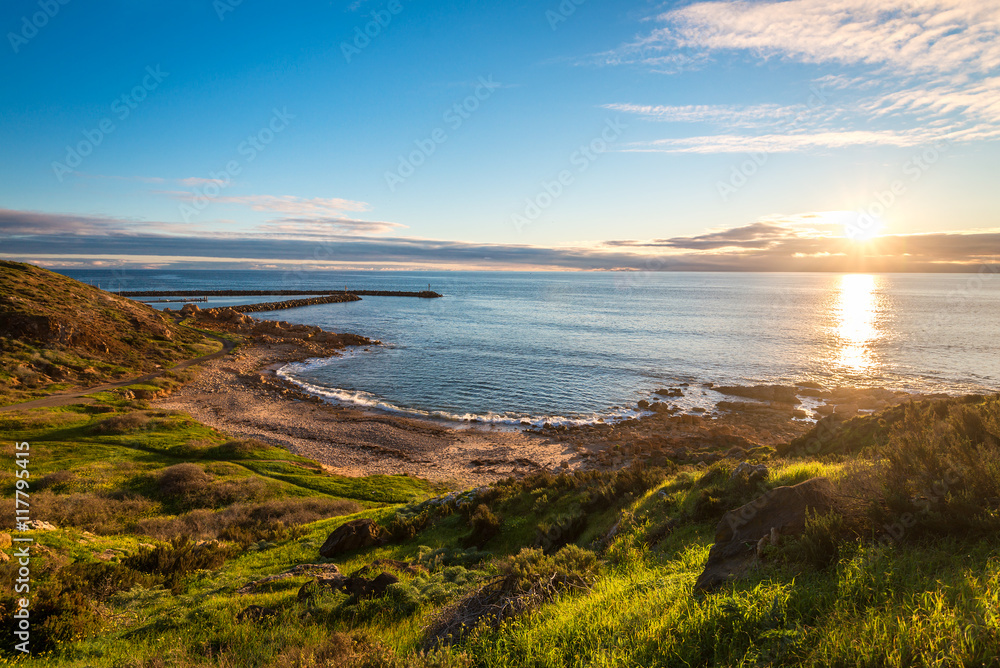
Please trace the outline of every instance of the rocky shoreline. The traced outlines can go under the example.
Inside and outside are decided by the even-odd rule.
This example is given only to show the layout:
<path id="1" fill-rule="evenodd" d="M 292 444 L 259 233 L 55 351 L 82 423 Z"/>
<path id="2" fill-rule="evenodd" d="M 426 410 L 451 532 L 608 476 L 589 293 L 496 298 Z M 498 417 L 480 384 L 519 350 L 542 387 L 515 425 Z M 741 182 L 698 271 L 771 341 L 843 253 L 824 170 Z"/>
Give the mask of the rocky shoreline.
<path id="1" fill-rule="evenodd" d="M 380 345 L 365 337 L 327 332 L 317 327 L 259 320 L 231 309 L 201 309 L 190 303 L 180 312 L 203 326 L 244 336 L 249 341 L 234 357 L 211 364 L 197 381 L 159 403 L 162 407 L 185 411 L 206 424 L 239 435 L 277 444 L 323 463 L 329 470 L 345 475 L 405 473 L 458 486 L 489 483 L 501 478 L 544 470 L 608 470 L 639 463 L 650 465 L 708 464 L 727 456 L 742 458 L 786 444 L 809 431 L 817 419 L 842 420 L 909 401 L 944 396 L 911 394 L 879 388 L 824 388 L 817 384 L 736 386 L 686 385 L 654 391 L 654 401 L 639 401 L 640 418 L 573 426 L 545 425 L 539 428 L 499 429 L 487 424 L 447 425 L 443 421 L 390 414 L 373 408 L 333 404 L 305 392 L 276 373 L 284 365 L 310 358 L 337 355 L 347 346 Z M 691 395 L 712 391 L 734 399 L 717 401 L 713 409 L 685 409 L 680 406 Z"/>

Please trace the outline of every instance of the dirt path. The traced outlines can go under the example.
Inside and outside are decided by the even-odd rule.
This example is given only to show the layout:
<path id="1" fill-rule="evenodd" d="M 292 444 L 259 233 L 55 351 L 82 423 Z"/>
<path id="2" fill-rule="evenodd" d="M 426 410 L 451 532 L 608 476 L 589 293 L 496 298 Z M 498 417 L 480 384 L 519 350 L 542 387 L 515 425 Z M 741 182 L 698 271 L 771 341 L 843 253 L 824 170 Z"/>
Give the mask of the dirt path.
<path id="1" fill-rule="evenodd" d="M 112 390 L 135 384 L 141 384 L 162 376 L 168 370 L 175 371 L 202 364 L 222 357 L 229 354 L 236 346 L 235 342 L 214 334 L 198 330 L 202 334 L 223 344 L 222 350 L 195 358 L 184 361 L 169 369 L 164 369 L 145 375 L 89 388 L 62 393 L 53 394 L 43 398 L 5 406 L 0 406 L 0 413 L 26 409 L 58 407 L 67 405 L 93 403 L 86 395 Z"/>

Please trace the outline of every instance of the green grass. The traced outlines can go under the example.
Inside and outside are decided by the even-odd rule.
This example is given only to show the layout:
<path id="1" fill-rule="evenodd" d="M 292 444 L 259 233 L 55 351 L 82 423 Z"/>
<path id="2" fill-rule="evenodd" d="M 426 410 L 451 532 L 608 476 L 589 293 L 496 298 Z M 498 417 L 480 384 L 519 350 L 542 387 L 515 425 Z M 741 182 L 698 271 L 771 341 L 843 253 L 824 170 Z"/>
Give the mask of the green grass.
<path id="1" fill-rule="evenodd" d="M 893 505 L 893 490 L 920 488 L 914 457 L 936 472 L 936 453 L 960 464 L 962 448 L 990 445 L 995 403 L 974 404 L 982 420 L 970 418 L 964 407 L 905 412 L 869 455 L 767 459 L 768 475 L 751 489 L 731 475 L 737 462 L 725 460 L 711 466 L 579 475 L 538 475 L 499 483 L 473 501 L 464 496 L 434 507 L 418 501 L 442 490 L 414 478 L 387 475 L 356 479 L 326 475 L 316 463 L 264 444 L 234 441 L 186 417 L 117 404 L 42 411 L 0 418 L 0 428 L 32 443 L 34 479 L 68 469 L 75 475 L 57 494 L 140 495 L 155 505 L 147 513 L 170 517 L 171 501 L 157 497 L 159 472 L 180 463 L 194 464 L 213 477 L 209 485 L 259 479 L 279 498 L 339 498 L 356 500 L 362 509 L 355 514 L 310 522 L 295 535 L 242 548 L 217 569 L 192 572 L 175 593 L 158 586 L 119 591 L 96 603 L 100 621 L 57 645 L 46 661 L 59 666 L 309 666 L 313 665 L 546 667 L 577 666 L 994 666 L 1000 653 L 1000 538 L 980 531 L 985 515 L 961 530 L 914 532 L 895 542 L 838 534 L 836 557 L 820 567 L 804 556 L 804 537 L 783 540 L 743 579 L 704 595 L 692 595 L 692 585 L 703 569 L 721 513 L 744 498 L 823 475 L 845 489 L 857 485 L 871 496 L 865 523 Z M 460 643 L 429 657 L 420 652 L 429 623 L 502 570 L 500 560 L 531 546 L 547 547 L 544 530 L 573 517 L 570 542 L 598 553 L 603 565 L 589 588 L 570 589 L 497 628 L 481 627 Z M 304 576 L 277 581 L 249 594 L 237 594 L 239 587 L 303 563 L 324 563 L 317 550 L 334 528 L 357 517 L 370 517 L 386 528 L 404 519 L 415 522 L 415 536 L 337 557 L 336 564 L 347 574 L 382 558 L 421 562 L 430 568 L 422 574 L 404 574 L 385 599 L 360 602 L 335 591 L 302 600 L 297 593 L 311 578 Z M 132 529 L 103 535 L 68 526 L 34 534 L 42 549 L 33 565 L 40 590 L 68 563 L 93 561 L 110 549 L 113 564 L 156 541 Z M 497 532 L 480 544 L 470 545 L 469 519 L 481 504 L 500 520 Z M 237 621 L 238 614 L 252 604 L 276 610 L 273 619 Z M 964 468 L 962 481 L 981 490 L 991 482 L 991 463 L 978 478 Z M 940 505 L 927 521 L 942 522 L 966 505 Z M 7 473 L 0 478 L 4 496 L 9 497 L 14 479 Z M 335 657 L 322 664 L 302 657 L 322 653 Z M 335 647 L 353 637 L 354 654 Z M 949 504 L 968 503 L 956 488 Z M 859 466 L 874 476 L 859 482 Z"/>

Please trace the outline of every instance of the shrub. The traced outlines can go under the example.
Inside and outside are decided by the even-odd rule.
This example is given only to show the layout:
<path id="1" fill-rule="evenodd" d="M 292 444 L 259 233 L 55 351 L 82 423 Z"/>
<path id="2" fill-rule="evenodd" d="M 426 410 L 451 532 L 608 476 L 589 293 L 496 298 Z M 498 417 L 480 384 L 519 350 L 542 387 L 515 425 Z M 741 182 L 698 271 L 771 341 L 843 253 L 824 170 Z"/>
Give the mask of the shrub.
<path id="1" fill-rule="evenodd" d="M 501 524 L 501 519 L 491 511 L 487 505 L 483 504 L 479 504 L 471 516 L 469 521 L 471 528 L 471 532 L 467 536 L 465 540 L 467 545 L 476 546 L 482 546 L 492 538 L 499 532 Z"/>
<path id="2" fill-rule="evenodd" d="M 142 521 L 137 528 L 141 532 L 162 540 L 170 540 L 184 535 L 194 539 L 217 539 L 232 540 L 244 545 L 261 541 L 276 542 L 293 537 L 290 528 L 332 517 L 350 514 L 361 511 L 361 506 L 353 501 L 335 499 L 308 498 L 304 499 L 279 499 L 257 504 L 237 504 L 220 511 L 197 509 L 174 518 L 153 518 Z"/>
<path id="3" fill-rule="evenodd" d="M 122 532 L 131 529 L 141 520 L 153 514 L 158 508 L 158 504 L 140 496 L 128 495 L 118 498 L 90 493 L 75 493 L 67 495 L 56 495 L 50 489 L 32 495 L 32 515 L 38 519 L 53 523 L 57 526 L 73 526 L 99 534 L 108 535 Z"/>
<path id="4" fill-rule="evenodd" d="M 208 458 L 229 460 L 248 459 L 253 458 L 261 453 L 271 450 L 272 446 L 253 439 L 246 439 L 242 440 L 234 440 L 205 450 L 204 456 Z"/>
<path id="5" fill-rule="evenodd" d="M 112 416 L 93 425 L 89 428 L 90 433 L 97 435 L 121 435 L 139 432 L 148 429 L 150 421 L 149 417 L 143 413 L 137 412 L 132 412 L 125 414 Z"/>
<path id="6" fill-rule="evenodd" d="M 188 574 L 198 570 L 213 570 L 222 566 L 226 559 L 238 553 L 233 547 L 214 542 L 195 543 L 185 536 L 173 540 L 169 546 L 162 546 L 144 550 L 123 560 L 122 565 L 140 572 L 163 576 L 164 583 L 175 594 L 182 592 L 184 580 Z"/>
<path id="7" fill-rule="evenodd" d="M 535 545 L 542 548 L 546 552 L 552 552 L 563 546 L 576 540 L 587 527 L 587 516 L 581 508 L 575 508 L 566 513 L 561 514 L 549 520 L 541 522 L 536 529 Z"/>
<path id="8" fill-rule="evenodd" d="M 518 616 L 549 600 L 567 588 L 587 588 L 596 577 L 598 566 L 597 557 L 591 552 L 571 545 L 565 547 L 553 556 L 545 555 L 541 550 L 526 548 L 499 563 L 501 574 L 454 604 L 439 611 L 428 626 L 424 644 L 425 650 L 458 642 L 481 624 L 497 628 L 506 621 Z"/>
<path id="9" fill-rule="evenodd" d="M 64 491 L 75 478 L 75 474 L 67 470 L 60 470 L 45 475 L 35 482 L 33 486 L 36 491 L 41 491 L 47 489 L 52 489 L 55 491 Z"/>
<path id="10" fill-rule="evenodd" d="M 428 509 L 419 513 L 411 515 L 400 512 L 397 513 L 390 522 L 387 528 L 392 540 L 400 542 L 412 539 L 419 533 L 428 527 L 434 518 L 436 513 L 434 509 Z"/>
<path id="11" fill-rule="evenodd" d="M 901 418 L 888 430 L 888 441 L 881 453 L 883 459 L 871 470 L 879 496 L 873 506 L 871 515 L 874 527 L 903 523 L 908 540 L 929 532 L 935 535 L 988 535 L 1000 528 L 1000 517 L 995 510 L 1000 494 L 1000 396 L 978 402 L 958 401 L 906 405 Z"/>
<path id="12" fill-rule="evenodd" d="M 191 463 L 183 463 L 168 467 L 159 473 L 157 481 L 159 493 L 163 496 L 172 499 L 189 499 L 203 495 L 206 491 L 211 479 L 201 466 Z"/>
<path id="13" fill-rule="evenodd" d="M 241 503 L 249 503 L 261 501 L 271 494 L 271 490 L 264 480 L 257 475 L 239 479 L 215 480 L 200 465 L 191 463 L 182 463 L 164 469 L 156 477 L 156 483 L 160 497 L 181 509 L 214 508 Z"/>

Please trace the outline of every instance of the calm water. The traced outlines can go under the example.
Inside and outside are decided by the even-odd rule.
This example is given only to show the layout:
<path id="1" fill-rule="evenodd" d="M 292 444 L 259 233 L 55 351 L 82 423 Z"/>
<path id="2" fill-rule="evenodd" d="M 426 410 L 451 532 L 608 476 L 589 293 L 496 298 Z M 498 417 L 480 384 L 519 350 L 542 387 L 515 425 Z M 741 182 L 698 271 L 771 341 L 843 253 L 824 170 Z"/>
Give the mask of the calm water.
<path id="1" fill-rule="evenodd" d="M 1000 388 L 1000 275 L 888 275 L 661 273 L 310 272 L 292 277 L 278 272 L 127 272 L 74 271 L 65 273 L 108 289 L 235 288 L 340 289 L 344 287 L 415 290 L 430 287 L 447 296 L 435 300 L 369 297 L 360 302 L 309 307 L 259 315 L 379 338 L 385 345 L 339 358 L 286 367 L 285 375 L 330 398 L 404 411 L 500 421 L 563 419 L 577 421 L 633 414 L 631 408 L 657 388 L 689 383 L 682 406 L 709 406 L 721 397 L 703 383 L 732 384 L 818 382 L 826 386 L 886 386 L 903 390 L 960 392 Z M 209 306 L 262 300 L 255 299 L 214 299 Z"/>

